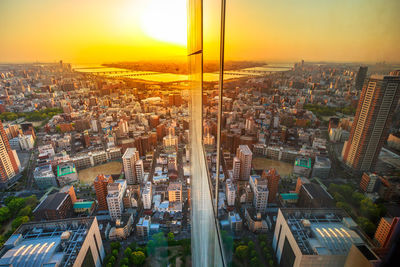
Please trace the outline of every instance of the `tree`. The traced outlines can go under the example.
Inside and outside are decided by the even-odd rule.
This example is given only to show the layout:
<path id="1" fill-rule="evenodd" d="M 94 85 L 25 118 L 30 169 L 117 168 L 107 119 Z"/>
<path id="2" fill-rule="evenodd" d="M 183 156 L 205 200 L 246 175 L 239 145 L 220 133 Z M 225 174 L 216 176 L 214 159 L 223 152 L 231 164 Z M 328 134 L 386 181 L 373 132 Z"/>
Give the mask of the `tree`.
<path id="1" fill-rule="evenodd" d="M 171 232 L 169 232 L 167 236 L 167 238 L 169 242 L 174 241 L 174 234 Z"/>
<path id="2" fill-rule="evenodd" d="M 237 247 L 235 251 L 235 254 L 237 258 L 243 261 L 243 260 L 247 259 L 248 255 L 248 246 L 242 245 L 241 245 Z"/>
<path id="3" fill-rule="evenodd" d="M 30 218 L 27 216 L 20 216 L 22 217 L 17 217 L 11 224 L 13 230 L 17 229 L 21 224 L 25 223 L 30 221 Z"/>
<path id="4" fill-rule="evenodd" d="M 352 196 L 353 202 L 354 205 L 358 207 L 359 206 L 360 206 L 361 201 L 365 198 L 364 195 L 358 192 L 353 192 Z"/>
<path id="5" fill-rule="evenodd" d="M 119 253 L 117 249 L 113 249 L 112 251 L 112 255 L 116 257 L 114 258 L 117 258 Z"/>
<path id="6" fill-rule="evenodd" d="M 252 257 L 250 261 L 250 266 L 257 266 L 261 265 L 261 263 L 259 259 L 255 256 L 256 257 Z"/>
<path id="7" fill-rule="evenodd" d="M 129 265 L 129 257 L 131 254 L 130 255 L 123 258 L 120 262 L 121 265 Z"/>
<path id="8" fill-rule="evenodd" d="M 124 250 L 124 254 L 127 258 L 128 257 L 132 254 L 132 249 L 128 247 Z"/>
<path id="9" fill-rule="evenodd" d="M 371 237 L 374 235 L 376 228 L 374 224 L 371 221 L 364 217 L 358 217 L 357 222 L 360 227 L 365 233 Z"/>
<path id="10" fill-rule="evenodd" d="M 132 251 L 136 249 L 137 245 L 136 242 L 133 242 L 129 244 L 129 246 L 132 250 Z"/>
<path id="11" fill-rule="evenodd" d="M 145 259 L 146 258 L 144 253 L 140 251 L 136 251 L 132 253 L 133 263 L 136 265 L 142 265 L 144 263 Z"/>
<path id="12" fill-rule="evenodd" d="M 116 241 L 114 242 L 113 242 L 110 244 L 111 250 L 117 249 L 118 252 L 121 246 L 120 242 Z"/>
<path id="13" fill-rule="evenodd" d="M 1 207 L 0 210 L 0 223 L 7 221 L 10 217 L 11 214 L 9 208 L 5 206 L 6 207 Z"/>
<path id="14" fill-rule="evenodd" d="M 159 233 L 153 235 L 153 240 L 155 241 L 156 247 L 166 246 L 165 245 L 167 244 L 167 241 L 165 237 L 163 232 L 159 232 Z"/>
<path id="15" fill-rule="evenodd" d="M 7 206 L 10 210 L 11 214 L 13 215 L 17 214 L 22 207 L 24 207 L 25 203 L 25 200 L 22 198 L 14 198 L 16 199 L 12 199 L 7 205 Z"/>
<path id="16" fill-rule="evenodd" d="M 267 242 L 263 241 L 261 243 L 260 241 L 260 245 L 262 248 L 266 247 L 266 243 Z"/>
<path id="17" fill-rule="evenodd" d="M 27 206 L 23 208 L 18 212 L 18 216 L 29 216 L 31 215 L 32 209 L 30 206 Z"/>
<path id="18" fill-rule="evenodd" d="M 113 256 L 111 256 L 108 261 L 108 264 L 112 264 L 110 265 L 113 266 L 116 260 L 117 259 Z"/>
<path id="19" fill-rule="evenodd" d="M 154 240 L 150 240 L 147 244 L 146 248 L 149 255 L 153 255 L 155 251 L 156 245 Z"/>
<path id="20" fill-rule="evenodd" d="M 38 203 L 38 199 L 37 199 L 36 195 L 32 195 L 26 198 L 25 199 L 25 205 L 32 207 L 30 208 L 32 209 L 36 207 Z"/>
<path id="21" fill-rule="evenodd" d="M 254 242 L 253 241 L 249 241 L 248 244 L 248 248 L 251 250 L 253 250 L 255 246 Z"/>

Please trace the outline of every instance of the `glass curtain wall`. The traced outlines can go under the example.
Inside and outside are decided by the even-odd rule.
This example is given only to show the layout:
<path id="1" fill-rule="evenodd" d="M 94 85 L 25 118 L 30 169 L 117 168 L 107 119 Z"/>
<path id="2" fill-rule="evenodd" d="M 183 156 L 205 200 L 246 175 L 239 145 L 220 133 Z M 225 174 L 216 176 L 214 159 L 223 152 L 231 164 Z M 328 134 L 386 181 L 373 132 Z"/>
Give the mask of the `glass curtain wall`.
<path id="1" fill-rule="evenodd" d="M 213 205 L 213 188 L 209 180 L 210 176 L 206 166 L 207 158 L 203 148 L 203 118 L 202 114 L 203 108 L 203 11 L 203 2 L 200 0 L 188 0 L 188 53 L 190 84 L 190 100 L 189 104 L 190 112 L 190 140 L 191 172 L 192 176 L 191 183 L 191 192 L 192 210 L 191 214 L 192 228 L 192 266 L 224 266 L 223 261 L 217 226 L 217 221 L 215 216 L 216 212 Z"/>

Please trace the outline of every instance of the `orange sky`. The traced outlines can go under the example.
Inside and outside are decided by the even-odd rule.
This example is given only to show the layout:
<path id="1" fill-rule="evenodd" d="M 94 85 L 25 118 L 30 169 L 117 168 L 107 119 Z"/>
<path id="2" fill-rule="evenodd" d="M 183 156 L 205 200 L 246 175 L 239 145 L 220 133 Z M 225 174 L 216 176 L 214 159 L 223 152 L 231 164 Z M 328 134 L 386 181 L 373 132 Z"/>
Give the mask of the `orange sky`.
<path id="1" fill-rule="evenodd" d="M 81 63 L 162 59 L 166 60 L 185 59 L 186 49 L 184 42 L 186 31 L 185 0 L 71 0 L 67 1 L 45 0 L 0 0 L 0 62 L 56 61 L 62 59 L 66 62 Z M 284 0 L 280 1 L 264 0 L 228 0 L 227 5 L 226 58 L 244 60 L 295 61 L 302 59 L 316 61 L 320 60 L 333 61 L 389 61 L 400 62 L 399 46 L 400 42 L 400 17 L 397 12 L 400 8 L 400 0 L 337 0 L 333 1 L 311 0 Z M 206 59 L 217 58 L 219 34 L 219 0 L 204 0 L 204 50 Z"/>

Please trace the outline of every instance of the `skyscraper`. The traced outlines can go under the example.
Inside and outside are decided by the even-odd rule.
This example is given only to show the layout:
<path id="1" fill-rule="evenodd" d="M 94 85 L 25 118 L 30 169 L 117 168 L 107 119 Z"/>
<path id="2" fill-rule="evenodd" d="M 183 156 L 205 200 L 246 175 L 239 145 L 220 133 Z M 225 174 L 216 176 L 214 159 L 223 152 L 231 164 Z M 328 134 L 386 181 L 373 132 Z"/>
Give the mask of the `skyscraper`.
<path id="1" fill-rule="evenodd" d="M 16 175 L 19 171 L 17 160 L 15 159 L 15 155 L 11 149 L 9 142 L 2 124 L 0 120 L 0 183 L 7 183 L 8 179 L 9 179 Z"/>
<path id="2" fill-rule="evenodd" d="M 392 116 L 400 95 L 400 76 L 385 76 L 375 75 L 370 77 L 363 87 L 349 139 L 344 145 L 342 153 L 343 161 L 350 167 L 358 171 L 367 171 L 374 168 L 383 144 L 387 138 Z"/>
<path id="3" fill-rule="evenodd" d="M 251 167 L 252 159 L 252 153 L 250 149 L 247 145 L 239 145 L 236 156 L 240 161 L 240 180 L 248 180 L 250 176 Z"/>
<path id="4" fill-rule="evenodd" d="M 107 193 L 108 195 L 107 189 L 107 185 L 114 182 L 111 176 L 112 175 L 99 175 L 95 178 L 94 182 L 94 186 L 96 194 L 96 197 L 98 202 L 99 210 L 108 210 L 107 199 Z"/>
<path id="5" fill-rule="evenodd" d="M 358 90 L 362 90 L 364 82 L 367 76 L 368 67 L 366 66 L 360 66 L 359 70 L 358 71 L 356 76 L 355 87 Z"/>
<path id="6" fill-rule="evenodd" d="M 129 185 L 134 185 L 137 181 L 136 172 L 136 168 L 135 164 L 139 159 L 139 152 L 135 149 L 137 148 L 128 148 L 125 152 L 122 158 L 123 160 L 124 172 L 126 180 Z"/>

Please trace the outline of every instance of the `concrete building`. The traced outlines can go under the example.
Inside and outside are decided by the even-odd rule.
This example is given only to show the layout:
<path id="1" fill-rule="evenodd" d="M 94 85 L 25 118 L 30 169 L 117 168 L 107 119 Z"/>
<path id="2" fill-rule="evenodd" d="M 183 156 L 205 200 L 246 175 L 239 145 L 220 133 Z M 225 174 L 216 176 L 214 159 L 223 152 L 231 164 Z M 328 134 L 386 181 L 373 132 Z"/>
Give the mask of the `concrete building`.
<path id="1" fill-rule="evenodd" d="M 324 179 L 329 178 L 330 171 L 331 167 L 331 163 L 330 159 L 326 157 L 316 156 L 315 159 L 312 172 L 312 177 L 315 177 Z"/>
<path id="2" fill-rule="evenodd" d="M 389 246 L 392 235 L 396 232 L 396 228 L 399 229 L 400 225 L 399 221 L 400 217 L 389 218 L 387 217 L 382 217 L 380 221 L 374 236 L 374 240 L 379 244 L 379 247 L 384 248 L 388 248 Z"/>
<path id="3" fill-rule="evenodd" d="M 64 193 L 56 193 L 48 195 L 43 201 L 38 204 L 36 208 L 32 212 L 34 217 L 36 221 L 50 220 L 54 220 L 65 219 L 71 217 L 73 212 L 73 206 L 71 198 L 68 193 L 62 192 Z"/>
<path id="4" fill-rule="evenodd" d="M 108 184 L 114 183 L 112 178 L 111 175 L 99 175 L 95 178 L 94 182 L 94 186 L 96 194 L 96 198 L 98 203 L 98 209 L 101 210 L 108 210 L 107 199 L 107 193 L 108 195 L 107 188 Z"/>
<path id="5" fill-rule="evenodd" d="M 245 209 L 245 218 L 250 231 L 254 233 L 264 233 L 268 231 L 268 226 L 267 222 L 263 219 L 262 220 L 262 215 L 259 211 L 258 213 L 255 208 L 250 207 Z"/>
<path id="6" fill-rule="evenodd" d="M 169 202 L 182 202 L 182 183 L 178 182 L 171 182 L 168 186 L 167 190 L 168 192 L 168 196 Z"/>
<path id="7" fill-rule="evenodd" d="M 152 203 L 152 184 L 151 182 L 147 182 L 143 190 L 142 195 L 143 208 L 146 209 L 151 209 Z"/>
<path id="8" fill-rule="evenodd" d="M 311 158 L 305 157 L 297 157 L 295 161 L 293 171 L 294 174 L 299 175 L 305 177 L 309 177 L 311 173 L 312 164 L 311 162 Z"/>
<path id="9" fill-rule="evenodd" d="M 254 195 L 253 201 L 253 205 L 255 208 L 257 213 L 265 213 L 267 208 L 269 191 L 268 190 L 268 182 L 266 179 L 262 179 L 259 175 L 251 175 L 249 179 L 249 183 L 252 191 L 253 191 Z"/>
<path id="10" fill-rule="evenodd" d="M 43 222 L 33 222 L 24 224 L 19 227 L 4 244 L 3 249 L 3 253 L 0 259 L 0 266 L 48 266 L 73 267 L 88 266 L 99 267 L 103 266 L 103 260 L 105 257 L 105 252 L 96 217 L 89 218 L 72 218 L 65 220 L 55 220 Z"/>
<path id="11" fill-rule="evenodd" d="M 144 182 L 144 167 L 143 160 L 139 159 L 135 164 L 135 168 L 136 182 L 140 184 Z"/>
<path id="12" fill-rule="evenodd" d="M 55 174 L 52 170 L 52 169 L 51 165 L 44 165 L 35 168 L 33 175 L 36 185 L 41 189 L 46 189 L 50 187 L 57 187 L 58 185 Z"/>
<path id="13" fill-rule="evenodd" d="M 356 171 L 368 171 L 374 169 L 381 149 L 388 137 L 388 133 L 392 117 L 400 96 L 400 76 L 387 76 L 373 75 L 365 83 L 360 98 L 354 121 L 352 125 L 350 136 L 348 140 L 343 147 L 342 156 L 344 163 Z"/>
<path id="14" fill-rule="evenodd" d="M 22 150 L 29 150 L 33 149 L 35 140 L 34 139 L 32 135 L 19 135 L 19 143 Z"/>
<path id="15" fill-rule="evenodd" d="M 344 266 L 351 247 L 353 245 L 367 245 L 358 233 L 357 224 L 340 209 L 279 209 L 273 239 L 273 248 L 275 252 L 279 266 L 296 266 L 319 266 L 323 267 L 340 266 Z"/>
<path id="16" fill-rule="evenodd" d="M 134 218 L 132 214 L 126 213 L 127 214 L 122 214 L 121 219 L 116 220 L 114 225 L 110 228 L 108 235 L 109 240 L 118 240 L 125 239 L 129 237 L 132 231 Z"/>
<path id="17" fill-rule="evenodd" d="M 227 179 L 225 183 L 226 184 L 225 191 L 227 203 L 228 206 L 234 206 L 235 204 L 236 195 L 236 191 L 235 186 L 231 179 Z"/>
<path id="18" fill-rule="evenodd" d="M 361 179 L 360 184 L 360 189 L 365 193 L 370 193 L 375 192 L 379 183 L 378 181 L 380 177 L 376 174 L 374 173 L 364 172 Z"/>
<path id="19" fill-rule="evenodd" d="M 306 208 L 328 208 L 335 207 L 335 202 L 332 196 L 323 188 L 318 184 L 312 183 L 305 183 L 303 184 L 302 184 L 299 192 L 298 205 L 299 207 Z"/>
<path id="20" fill-rule="evenodd" d="M 77 171 L 75 167 L 75 164 L 71 163 L 63 163 L 57 166 L 57 178 L 58 182 L 61 187 L 75 182 L 79 181 Z"/>
<path id="21" fill-rule="evenodd" d="M 138 182 L 137 180 L 135 163 L 139 160 L 139 152 L 135 149 L 137 148 L 128 148 L 122 157 L 124 169 L 125 179 L 126 179 L 128 184 L 131 185 L 135 184 Z"/>
<path id="22" fill-rule="evenodd" d="M 365 79 L 367 78 L 367 74 L 368 68 L 367 66 L 360 66 L 356 76 L 355 83 L 355 88 L 356 90 L 361 91 L 363 87 Z"/>
<path id="23" fill-rule="evenodd" d="M 115 221 L 116 220 L 120 219 L 122 214 L 124 210 L 123 201 L 123 197 L 125 193 L 127 185 L 126 184 L 126 180 L 117 180 L 113 183 L 111 183 L 107 185 L 107 204 L 111 219 Z"/>
<path id="24" fill-rule="evenodd" d="M 250 149 L 247 145 L 239 145 L 238 149 L 237 150 L 236 156 L 240 161 L 240 180 L 248 180 L 250 176 L 252 160 L 252 153 Z"/>
<path id="25" fill-rule="evenodd" d="M 269 190 L 268 199 L 268 203 L 270 203 L 275 202 L 276 196 L 278 193 L 278 189 L 280 178 L 280 176 L 275 168 L 271 168 L 273 169 L 265 170 L 264 170 L 262 174 L 262 178 L 267 180 L 268 182 L 268 192 Z"/>
<path id="26" fill-rule="evenodd" d="M 136 225 L 136 227 L 137 235 L 142 238 L 147 238 L 149 237 L 151 222 L 151 217 L 149 216 L 144 216 L 146 217 L 141 217 Z"/>
<path id="27" fill-rule="evenodd" d="M 233 176 L 233 180 L 235 181 L 239 180 L 240 176 L 240 159 L 238 157 L 234 157 L 233 160 L 233 171 L 232 169 Z"/>
<path id="28" fill-rule="evenodd" d="M 243 222 L 239 214 L 234 212 L 229 212 L 228 217 L 229 222 L 232 232 L 236 233 L 241 231 L 243 226 Z"/>
<path id="29" fill-rule="evenodd" d="M 7 183 L 9 182 L 9 179 L 13 178 L 19 171 L 17 160 L 15 157 L 15 154 L 11 148 L 8 141 L 3 125 L 0 120 L 0 182 L 3 186 L 7 187 Z"/>
<path id="30" fill-rule="evenodd" d="M 387 140 L 387 143 L 389 147 L 400 151 L 400 134 L 398 133 L 396 134 L 390 134 Z"/>

